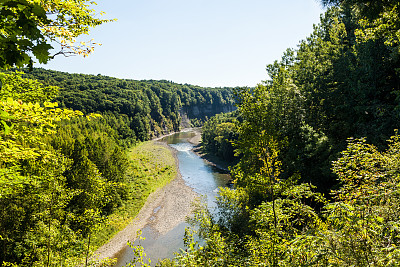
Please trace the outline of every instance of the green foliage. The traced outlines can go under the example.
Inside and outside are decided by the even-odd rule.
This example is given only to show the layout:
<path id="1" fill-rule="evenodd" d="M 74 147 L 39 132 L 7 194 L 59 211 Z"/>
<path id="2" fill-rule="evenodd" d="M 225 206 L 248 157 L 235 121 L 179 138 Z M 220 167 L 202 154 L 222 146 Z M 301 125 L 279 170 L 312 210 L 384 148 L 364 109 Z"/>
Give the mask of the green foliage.
<path id="1" fill-rule="evenodd" d="M 399 55 L 400 51 L 400 19 L 399 15 L 400 11 L 400 3 L 397 1 L 389 1 L 383 5 L 379 6 L 379 12 L 373 16 L 360 21 L 361 28 L 356 30 L 356 35 L 358 39 L 362 42 L 375 41 L 379 40 L 383 40 L 386 45 L 392 50 L 392 57 Z"/>
<path id="2" fill-rule="evenodd" d="M 125 184 L 126 180 L 125 176 L 128 162 L 125 152 L 119 145 L 115 138 L 117 135 L 115 131 L 105 123 L 103 118 L 96 118 L 89 121 L 85 119 L 78 119 L 73 123 L 68 123 L 59 128 L 57 134 L 51 137 L 49 141 L 55 149 L 59 150 L 73 161 L 72 167 L 65 172 L 69 187 L 83 190 L 81 194 L 73 199 L 70 205 L 70 209 L 83 211 L 87 206 L 85 194 L 99 190 L 99 199 L 103 204 L 101 210 L 106 214 L 110 213 L 113 209 L 121 204 L 123 199 L 126 199 L 127 189 Z M 100 193 L 103 189 L 106 192 L 103 201 L 101 201 Z M 99 207 L 100 203 L 95 206 Z M 97 178 L 100 174 L 101 178 Z"/>
<path id="3" fill-rule="evenodd" d="M 202 128 L 202 148 L 205 152 L 212 153 L 216 155 L 222 159 L 232 163 L 236 159 L 234 153 L 233 143 L 237 140 L 238 136 L 237 129 L 237 112 L 229 113 L 219 114 L 206 121 Z"/>
<path id="4" fill-rule="evenodd" d="M 123 185 L 127 161 L 124 151 L 114 140 L 115 132 L 101 123 L 95 115 L 78 119 L 82 112 L 57 108 L 57 103 L 48 102 L 56 92 L 58 88 L 41 86 L 39 82 L 22 78 L 17 74 L 3 74 L 3 85 L 1 93 L 0 164 L 0 215 L 1 247 L 0 262 L 17 266 L 75 266 L 82 263 L 82 258 L 89 256 L 91 233 L 105 220 L 104 216 L 121 203 L 120 198 L 127 195 Z M 95 128 L 108 130 L 96 133 Z M 71 118 L 75 118 L 75 124 L 71 123 Z"/>
<path id="5" fill-rule="evenodd" d="M 94 43 L 76 45 L 75 38 L 83 34 L 87 34 L 91 28 L 112 20 L 104 20 L 96 18 L 96 14 L 94 10 L 90 9 L 90 5 L 95 3 L 88 0 L 81 1 L 61 0 L 46 1 L 40 0 L 3 0 L 0 4 L 0 32 L 1 36 L 0 43 L 0 69 L 5 69 L 16 66 L 20 67 L 28 65 L 32 68 L 33 59 L 37 59 L 41 63 L 45 63 L 54 56 L 49 55 L 52 48 L 51 42 L 58 42 L 60 46 L 60 51 L 56 54 L 81 54 L 85 56 L 94 50 Z"/>
<path id="6" fill-rule="evenodd" d="M 398 1 L 394 0 L 322 0 L 321 2 L 326 6 L 330 6 L 334 5 L 341 6 L 339 5 L 346 6 L 351 6 L 359 12 L 364 16 L 369 19 L 373 19 L 383 14 L 388 10 L 390 10 L 396 6 L 398 6 Z"/>
<path id="7" fill-rule="evenodd" d="M 300 43 L 297 51 L 287 50 L 281 61 L 266 66 L 270 79 L 255 88 L 236 89 L 236 98 L 241 121 L 236 124 L 238 138 L 235 144 L 235 151 L 241 156 L 239 163 L 231 170 L 235 180 L 235 189 L 222 189 L 217 201 L 219 214 L 211 214 L 206 207 L 200 205 L 192 219 L 205 243 L 201 246 L 188 234 L 188 249 L 181 252 L 172 262 L 166 262 L 166 266 L 397 266 L 399 261 L 399 159 L 400 140 L 397 133 L 391 137 L 393 130 L 399 128 L 398 95 L 400 81 L 399 70 L 398 1 L 322 1 L 341 5 L 328 9 L 310 37 Z M 218 118 L 213 118 L 206 123 L 204 136 L 205 144 L 211 147 L 217 147 L 217 142 L 230 125 Z M 330 194 L 328 201 L 318 191 Z"/>
<path id="8" fill-rule="evenodd" d="M 1 35 L 3 36 L 0 44 L 1 58 L 0 68 L 5 68 L 15 66 L 13 65 L 21 66 L 29 64 L 31 59 L 27 53 L 29 51 L 35 51 L 35 55 L 39 58 L 41 62 L 45 62 L 49 56 L 48 52 L 52 47 L 46 43 L 45 38 L 41 32 L 39 26 L 49 23 L 47 18 L 45 9 L 43 7 L 36 3 L 25 1 L 2 1 L 0 7 Z M 26 27 L 21 27 L 23 25 Z"/>
<path id="9" fill-rule="evenodd" d="M 72 215 L 64 209 L 75 192 L 66 187 L 66 180 L 62 173 L 70 166 L 70 161 L 63 155 L 55 151 L 44 141 L 44 137 L 55 132 L 56 122 L 78 116 L 81 112 L 59 109 L 55 103 L 44 102 L 41 104 L 14 100 L 9 96 L 19 96 L 26 99 L 34 99 L 38 92 L 43 92 L 48 90 L 31 81 L 24 81 L 14 76 L 6 76 L 5 85 L 2 89 L 7 99 L 1 98 L 2 114 L 1 120 L 3 124 L 0 133 L 0 192 L 1 214 L 0 224 L 2 252 L 0 256 L 0 261 L 22 264 L 22 266 L 49 266 L 51 262 L 65 263 L 67 257 L 73 258 L 75 254 L 68 248 L 72 244 L 80 243 L 67 225 Z M 21 94 L 20 84 L 26 85 L 33 84 L 32 88 Z M 40 100 L 47 100 L 45 94 Z"/>
<path id="10" fill-rule="evenodd" d="M 3 99 L 11 98 L 22 101 L 27 102 L 37 102 L 41 103 L 52 100 L 58 92 L 58 88 L 54 86 L 49 86 L 45 87 L 39 82 L 35 80 L 25 79 L 21 78 L 22 72 L 17 72 L 8 74 L 1 73 L 0 79 L 3 85 L 0 91 L 0 97 Z"/>
<path id="11" fill-rule="evenodd" d="M 141 236 L 141 230 L 139 230 L 136 235 L 136 239 L 138 239 L 140 240 L 138 245 L 134 245 L 130 242 L 128 240 L 128 246 L 132 248 L 134 253 L 134 258 L 130 261 L 126 267 L 133 267 L 138 265 L 139 264 L 144 267 L 150 267 L 151 261 L 151 259 L 150 259 L 146 259 L 146 253 L 145 253 L 143 248 L 140 244 L 141 239 L 142 240 L 145 240 L 145 238 Z M 148 260 L 148 263 L 144 261 Z"/>
<path id="12" fill-rule="evenodd" d="M 335 202 L 326 206 L 326 222 L 329 228 L 323 233 L 325 237 L 322 253 L 326 253 L 325 257 L 331 258 L 331 266 L 395 266 L 400 259 L 399 249 L 398 228 L 400 222 L 399 203 L 399 149 L 400 143 L 399 137 L 396 133 L 389 141 L 389 148 L 384 152 L 379 152 L 375 146 L 367 144 L 365 139 L 357 140 L 350 140 L 348 147 L 334 164 L 333 170 L 338 176 L 342 184 L 341 188 L 334 191 Z"/>
<path id="13" fill-rule="evenodd" d="M 203 121 L 206 116 L 211 116 L 226 109 L 232 109 L 233 101 L 232 88 L 204 88 L 196 86 L 178 84 L 168 81 L 142 81 L 126 80 L 97 75 L 70 74 L 42 69 L 35 69 L 31 72 L 26 72 L 26 76 L 38 79 L 47 85 L 56 85 L 60 87 L 60 92 L 56 99 L 62 106 L 81 111 L 87 114 L 93 112 L 105 114 L 115 117 L 112 127 L 118 127 L 121 139 L 127 138 L 131 140 L 145 141 L 160 135 L 179 130 L 181 126 L 181 114 L 186 114 L 194 123 Z"/>

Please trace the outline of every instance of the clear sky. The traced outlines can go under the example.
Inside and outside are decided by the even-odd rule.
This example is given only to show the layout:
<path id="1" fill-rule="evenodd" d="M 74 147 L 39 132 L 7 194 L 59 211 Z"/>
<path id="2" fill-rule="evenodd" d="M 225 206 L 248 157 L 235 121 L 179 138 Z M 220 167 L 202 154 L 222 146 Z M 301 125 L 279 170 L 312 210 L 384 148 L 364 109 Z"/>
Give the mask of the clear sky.
<path id="1" fill-rule="evenodd" d="M 213 87 L 226 86 L 254 86 L 267 78 L 265 66 L 279 59 L 287 48 L 296 48 L 300 40 L 304 39 L 313 31 L 313 24 L 318 23 L 323 9 L 319 0 L 110 0 L 97 0 L 96 10 L 106 12 L 105 18 L 115 18 L 119 21 L 102 25 L 94 29 L 85 39 L 89 40 L 93 38 L 102 44 L 88 58 L 59 56 L 46 65 L 35 66 L 73 73 L 100 74 L 115 77 L 139 80 L 146 79 L 160 80 L 161 79 L 170 80 L 174 82 Z"/>

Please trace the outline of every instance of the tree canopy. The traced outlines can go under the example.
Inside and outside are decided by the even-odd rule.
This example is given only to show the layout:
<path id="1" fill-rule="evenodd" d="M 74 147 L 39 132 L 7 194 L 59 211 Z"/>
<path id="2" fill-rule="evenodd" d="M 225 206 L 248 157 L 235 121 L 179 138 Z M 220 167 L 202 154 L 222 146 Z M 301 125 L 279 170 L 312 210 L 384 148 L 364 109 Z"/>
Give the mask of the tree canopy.
<path id="1" fill-rule="evenodd" d="M 231 140 L 239 161 L 231 170 L 234 180 L 234 189 L 221 188 L 217 201 L 218 213 L 213 215 L 203 204 L 199 204 L 192 221 L 199 236 L 205 239 L 204 243 L 196 242 L 191 231 L 186 234 L 187 250 L 182 252 L 172 261 L 166 261 L 164 266 L 370 266 L 397 266 L 400 260 L 398 232 L 400 220 L 399 211 L 399 137 L 400 117 L 399 92 L 400 84 L 399 1 L 390 0 L 382 1 L 322 1 L 331 5 L 321 17 L 312 34 L 300 42 L 297 49 L 288 49 L 281 59 L 267 66 L 269 79 L 254 88 L 243 88 L 235 91 L 238 108 L 236 115 L 211 118 L 205 125 L 204 146 L 217 154 L 220 145 Z M 232 139 L 230 134 L 232 128 L 236 136 Z"/>
<path id="2" fill-rule="evenodd" d="M 41 63 L 45 63 L 56 55 L 60 54 L 67 55 L 76 54 L 85 56 L 93 51 L 95 43 L 91 41 L 87 43 L 82 42 L 78 44 L 75 39 L 82 34 L 87 34 L 91 28 L 113 20 L 97 18 L 95 11 L 90 7 L 96 3 L 89 0 L 78 1 L 70 0 L 2 0 L 0 3 L 0 69 L 6 69 L 12 67 L 32 66 L 34 59 Z M 55 53 L 51 54 L 51 49 L 55 49 Z M 57 43 L 60 47 L 52 47 Z"/>
<path id="3" fill-rule="evenodd" d="M 158 81 L 152 80 L 134 81 L 136 80 L 119 79 L 101 75 L 94 75 L 72 74 L 36 68 L 31 71 L 25 71 L 24 76 L 36 79 L 49 86 L 59 86 L 59 93 L 55 100 L 62 106 L 82 111 L 86 114 L 94 112 L 103 114 L 121 135 L 122 139 L 138 140 L 142 141 L 172 131 L 177 131 L 181 126 L 182 116 L 187 116 L 189 120 L 199 126 L 206 117 L 210 117 L 225 110 L 232 110 L 234 101 L 232 92 L 233 88 L 207 88 L 186 84 L 179 84 L 164 80 Z"/>

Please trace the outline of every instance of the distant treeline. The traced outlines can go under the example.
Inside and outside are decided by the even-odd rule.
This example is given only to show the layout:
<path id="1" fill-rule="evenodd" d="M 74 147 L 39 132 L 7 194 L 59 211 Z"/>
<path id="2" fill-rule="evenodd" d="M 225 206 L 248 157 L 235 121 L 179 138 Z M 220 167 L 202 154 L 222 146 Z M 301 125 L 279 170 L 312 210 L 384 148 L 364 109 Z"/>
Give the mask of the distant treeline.
<path id="1" fill-rule="evenodd" d="M 32 79 L 36 79 L 47 85 L 54 85 L 60 88 L 59 95 L 54 99 L 63 107 L 79 110 L 85 113 L 102 113 L 111 126 L 116 128 L 120 135 L 120 138 L 132 141 L 137 140 L 142 141 L 161 134 L 179 130 L 181 119 L 180 111 L 182 107 L 187 109 L 193 106 L 211 108 L 217 111 L 224 106 L 233 107 L 232 88 L 206 88 L 185 84 L 179 84 L 164 80 L 158 81 L 153 80 L 139 81 L 114 78 L 101 75 L 72 74 L 36 68 L 31 71 L 25 70 L 25 76 Z M 189 114 L 189 118 L 197 122 L 204 118 L 204 114 Z"/>

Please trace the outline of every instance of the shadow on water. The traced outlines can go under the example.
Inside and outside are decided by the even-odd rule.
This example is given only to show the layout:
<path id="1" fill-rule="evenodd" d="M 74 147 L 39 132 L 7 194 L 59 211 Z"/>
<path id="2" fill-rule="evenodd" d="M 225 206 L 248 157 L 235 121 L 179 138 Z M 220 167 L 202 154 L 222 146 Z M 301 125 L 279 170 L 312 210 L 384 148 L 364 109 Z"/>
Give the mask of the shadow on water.
<path id="1" fill-rule="evenodd" d="M 192 188 L 196 193 L 206 196 L 208 205 L 211 209 L 215 207 L 214 200 L 218 193 L 218 187 L 225 187 L 230 180 L 230 176 L 224 171 L 214 167 L 208 164 L 192 151 L 193 145 L 187 140 L 195 136 L 195 133 L 190 131 L 179 133 L 166 137 L 161 140 L 177 150 L 177 156 L 179 163 L 179 170 L 186 184 Z M 172 258 L 177 251 L 184 248 L 183 240 L 185 228 L 188 224 L 183 222 L 164 235 L 159 234 L 149 225 L 142 229 L 142 235 L 146 240 L 135 241 L 134 245 L 140 245 L 143 247 L 147 257 L 151 259 L 151 265 L 154 266 L 159 259 Z M 117 254 L 118 262 L 116 266 L 119 267 L 126 265 L 134 256 L 132 249 L 127 246 Z M 158 207 L 152 212 L 157 213 L 161 207 Z"/>

